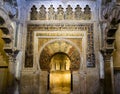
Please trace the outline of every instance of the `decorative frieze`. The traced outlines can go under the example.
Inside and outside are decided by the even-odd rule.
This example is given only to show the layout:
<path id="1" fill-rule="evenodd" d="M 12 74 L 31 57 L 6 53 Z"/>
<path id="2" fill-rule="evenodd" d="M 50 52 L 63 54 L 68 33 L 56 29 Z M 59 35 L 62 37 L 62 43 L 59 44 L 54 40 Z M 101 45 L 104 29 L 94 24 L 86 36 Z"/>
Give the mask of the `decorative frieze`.
<path id="1" fill-rule="evenodd" d="M 86 6 L 83 10 L 85 11 L 82 11 L 82 9 L 78 4 L 76 7 L 74 12 L 73 9 L 71 6 L 72 5 L 68 5 L 65 11 L 64 12 L 64 7 L 63 9 L 62 5 L 59 5 L 57 9 L 57 11 L 55 11 L 55 7 L 54 9 L 53 5 L 50 5 L 49 9 L 48 7 L 48 11 L 46 11 L 46 7 L 44 5 L 40 5 L 42 6 L 40 7 L 38 12 L 37 13 L 37 9 L 35 5 L 33 5 L 31 9 L 30 18 L 30 20 L 91 20 L 91 14 L 92 16 L 91 9 L 88 4 L 87 6 L 86 4 Z"/>
<path id="2" fill-rule="evenodd" d="M 32 32 L 27 32 L 27 43 L 26 48 L 27 50 L 25 52 L 25 67 L 33 67 L 33 40 L 32 36 L 33 38 Z"/>
<path id="3" fill-rule="evenodd" d="M 84 34 L 82 33 L 37 33 L 36 36 L 76 36 L 74 37 L 78 36 L 82 36 L 83 38 Z"/>
<path id="4" fill-rule="evenodd" d="M 88 47 L 87 48 L 87 65 L 88 67 L 92 67 L 95 66 L 95 56 L 94 52 L 95 54 L 94 49 L 94 38 L 93 27 L 92 24 L 90 29 L 89 27 L 88 34 L 87 39 L 88 37 L 87 43 Z"/>
<path id="5" fill-rule="evenodd" d="M 73 25 L 67 24 L 54 24 L 56 25 L 52 24 L 46 24 L 36 25 L 38 24 L 33 25 L 29 24 L 31 25 L 28 25 L 29 30 L 31 31 L 35 30 L 46 31 L 53 31 L 51 30 L 58 31 L 69 31 L 67 30 L 72 31 L 88 31 L 89 27 L 87 27 L 91 24 L 76 24 L 78 25 L 74 24 Z"/>

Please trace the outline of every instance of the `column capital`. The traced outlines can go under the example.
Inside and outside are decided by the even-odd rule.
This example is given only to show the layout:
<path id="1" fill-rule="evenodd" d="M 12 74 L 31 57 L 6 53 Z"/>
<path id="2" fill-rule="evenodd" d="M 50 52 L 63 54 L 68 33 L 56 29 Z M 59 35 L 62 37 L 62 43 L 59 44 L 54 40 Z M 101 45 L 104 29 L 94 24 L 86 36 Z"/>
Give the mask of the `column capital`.
<path id="1" fill-rule="evenodd" d="M 100 50 L 101 54 L 103 55 L 104 61 L 105 61 L 109 62 L 111 59 L 112 53 L 110 53 L 105 50 Z"/>

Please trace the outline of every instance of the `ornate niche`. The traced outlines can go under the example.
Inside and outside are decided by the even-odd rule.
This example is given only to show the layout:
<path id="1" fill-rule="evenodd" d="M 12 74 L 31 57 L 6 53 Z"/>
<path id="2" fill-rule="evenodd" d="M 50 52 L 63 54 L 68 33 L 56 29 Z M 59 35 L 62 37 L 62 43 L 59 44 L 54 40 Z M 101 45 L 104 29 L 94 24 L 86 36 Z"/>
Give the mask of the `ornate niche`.
<path id="1" fill-rule="evenodd" d="M 63 8 L 60 4 L 59 7 L 57 9 L 56 19 L 59 20 L 63 20 L 64 18 L 64 13 Z"/>
<path id="2" fill-rule="evenodd" d="M 53 5 L 49 5 L 51 6 L 47 9 L 49 10 L 48 13 L 48 19 L 51 20 L 55 20 L 55 9 L 54 11 L 55 7 L 54 9 Z"/>
<path id="3" fill-rule="evenodd" d="M 40 5 L 42 6 L 38 9 L 40 9 L 39 14 L 39 20 L 46 20 L 46 12 L 47 14 L 46 9 L 44 5 Z"/>
<path id="4" fill-rule="evenodd" d="M 81 23 L 77 24 L 73 25 L 75 24 L 63 24 L 65 23 L 59 24 L 36 24 L 30 23 L 28 24 L 27 39 L 26 54 L 25 67 L 33 67 L 33 43 L 34 45 L 33 40 L 34 39 L 33 36 L 34 31 L 48 31 L 46 32 L 53 31 L 57 31 L 55 32 L 60 31 L 58 32 L 65 31 L 70 31 L 68 32 L 74 31 L 79 32 L 83 31 L 87 32 L 87 49 L 86 58 L 87 62 L 86 62 L 87 67 L 95 67 L 95 62 L 94 47 L 94 40 L 93 25 L 92 23 L 82 24 Z M 49 33 L 48 32 L 47 36 L 54 36 L 54 32 L 53 34 Z M 35 36 L 43 36 L 44 33 L 39 34 L 39 33 Z M 70 33 L 70 36 L 73 36 L 74 34 L 75 33 Z M 60 34 L 58 33 L 59 36 L 63 36 L 61 32 Z M 48 51 L 44 49 L 46 53 L 47 53 Z M 49 58 L 49 54 L 47 54 L 43 53 L 46 55 L 48 55 Z"/>
<path id="5" fill-rule="evenodd" d="M 37 20 L 38 16 L 38 14 L 37 9 L 35 5 L 33 5 L 31 9 L 30 15 L 30 19 L 33 20 Z"/>
<path id="6" fill-rule="evenodd" d="M 90 9 L 89 5 L 85 5 L 87 6 L 84 8 L 84 12 L 83 17 L 84 15 L 84 20 L 90 20 L 91 18 L 91 7 Z"/>
<path id="7" fill-rule="evenodd" d="M 78 4 L 77 7 L 75 9 L 75 19 L 78 20 L 82 19 L 82 9 Z"/>
<path id="8" fill-rule="evenodd" d="M 73 19 L 73 13 L 72 8 L 69 4 L 68 7 L 66 9 L 65 15 L 65 19 L 70 19 L 68 20 Z"/>

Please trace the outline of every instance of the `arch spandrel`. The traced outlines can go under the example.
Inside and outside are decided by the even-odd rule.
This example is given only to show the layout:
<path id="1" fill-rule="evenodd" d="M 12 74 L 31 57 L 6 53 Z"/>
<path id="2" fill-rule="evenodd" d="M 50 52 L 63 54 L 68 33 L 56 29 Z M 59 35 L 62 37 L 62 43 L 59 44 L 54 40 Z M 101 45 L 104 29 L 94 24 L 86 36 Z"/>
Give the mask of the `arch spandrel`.
<path id="1" fill-rule="evenodd" d="M 40 54 L 39 64 L 41 69 L 44 70 L 49 70 L 50 68 L 50 63 L 51 57 L 55 54 L 60 52 L 64 53 L 68 55 L 71 61 L 71 65 L 70 69 L 73 70 L 78 70 L 80 67 L 80 53 L 76 47 L 74 47 L 76 46 L 72 44 L 67 41 L 63 40 L 57 40 L 52 42 L 47 44 L 43 49 Z"/>

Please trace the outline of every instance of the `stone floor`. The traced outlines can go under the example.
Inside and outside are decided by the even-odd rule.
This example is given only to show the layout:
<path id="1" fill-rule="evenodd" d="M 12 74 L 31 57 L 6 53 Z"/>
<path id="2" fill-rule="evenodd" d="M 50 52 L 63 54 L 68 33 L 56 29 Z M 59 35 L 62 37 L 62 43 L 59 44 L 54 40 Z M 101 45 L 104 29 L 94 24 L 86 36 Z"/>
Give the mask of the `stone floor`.
<path id="1" fill-rule="evenodd" d="M 58 87 L 60 88 L 55 88 L 51 90 L 50 89 L 50 94 L 70 94 L 70 88 L 66 87 Z"/>

